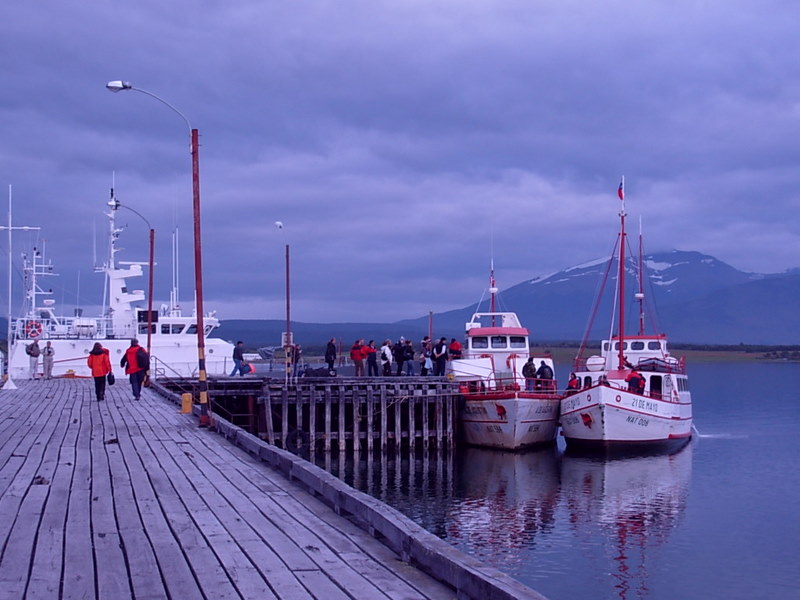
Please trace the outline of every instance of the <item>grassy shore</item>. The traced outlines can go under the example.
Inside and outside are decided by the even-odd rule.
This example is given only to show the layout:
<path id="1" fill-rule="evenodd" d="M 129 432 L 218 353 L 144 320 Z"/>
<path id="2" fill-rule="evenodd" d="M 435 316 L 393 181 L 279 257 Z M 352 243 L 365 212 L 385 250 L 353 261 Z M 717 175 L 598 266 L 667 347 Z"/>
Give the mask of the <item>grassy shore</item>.
<path id="1" fill-rule="evenodd" d="M 736 362 L 772 360 L 786 361 L 786 359 L 776 357 L 764 352 L 747 352 L 739 350 L 706 350 L 684 349 L 672 349 L 671 354 L 676 357 L 685 357 L 688 362 Z M 535 347 L 531 350 L 536 353 L 550 352 L 557 364 L 568 364 L 573 361 L 579 349 L 572 347 Z M 586 355 L 598 354 L 600 349 L 590 349 Z"/>

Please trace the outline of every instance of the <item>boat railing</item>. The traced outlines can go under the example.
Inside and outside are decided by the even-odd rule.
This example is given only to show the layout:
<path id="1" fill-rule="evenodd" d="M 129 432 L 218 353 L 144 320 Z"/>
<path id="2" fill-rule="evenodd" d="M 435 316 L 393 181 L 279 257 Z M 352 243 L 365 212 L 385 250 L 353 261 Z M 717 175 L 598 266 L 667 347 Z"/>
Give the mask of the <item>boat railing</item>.
<path id="1" fill-rule="evenodd" d="M 684 357 L 666 359 L 659 357 L 638 358 L 634 366 L 638 371 L 654 372 L 670 374 L 686 374 Z M 593 371 L 589 367 L 588 361 L 594 357 L 582 357 L 575 360 L 574 367 L 574 371 Z"/>
<path id="2" fill-rule="evenodd" d="M 491 378 L 477 378 L 473 380 L 460 380 L 461 395 L 480 395 L 520 391 L 522 392 L 552 396 L 560 396 L 557 379 L 526 378 L 509 374 Z"/>

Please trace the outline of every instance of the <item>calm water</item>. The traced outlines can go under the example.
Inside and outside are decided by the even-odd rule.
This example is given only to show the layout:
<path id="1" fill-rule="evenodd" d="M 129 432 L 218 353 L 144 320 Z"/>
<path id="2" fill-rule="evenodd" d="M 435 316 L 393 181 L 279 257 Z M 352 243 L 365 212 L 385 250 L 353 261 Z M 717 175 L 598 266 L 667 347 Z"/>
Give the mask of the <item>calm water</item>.
<path id="1" fill-rule="evenodd" d="M 385 458 L 356 465 L 343 459 L 320 464 L 358 488 L 390 504 L 449 543 L 520 580 L 552 600 L 622 599 L 800 599 L 800 469 L 797 464 L 800 436 L 800 364 L 712 363 L 688 366 L 694 402 L 694 423 L 701 435 L 676 455 L 606 460 L 595 460 L 564 455 L 562 448 L 518 454 L 465 448 L 449 459 L 416 460 Z"/>

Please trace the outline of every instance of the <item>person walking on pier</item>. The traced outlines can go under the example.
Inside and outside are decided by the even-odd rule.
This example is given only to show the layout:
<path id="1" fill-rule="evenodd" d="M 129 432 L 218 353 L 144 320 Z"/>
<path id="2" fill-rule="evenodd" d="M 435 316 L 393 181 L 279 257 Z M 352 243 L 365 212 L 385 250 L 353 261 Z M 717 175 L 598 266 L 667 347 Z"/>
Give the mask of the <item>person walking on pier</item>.
<path id="1" fill-rule="evenodd" d="M 129 377 L 135 401 L 140 400 L 141 389 L 144 378 L 149 367 L 149 357 L 145 349 L 140 346 L 137 339 L 134 338 L 120 361 L 120 366 L 124 368 L 126 373 Z"/>
<path id="2" fill-rule="evenodd" d="M 421 342 L 420 347 L 420 365 L 421 369 L 420 372 L 421 376 L 426 376 L 433 370 L 433 365 L 431 357 L 431 346 L 430 337 L 426 335 Z"/>
<path id="3" fill-rule="evenodd" d="M 403 371 L 403 365 L 405 361 L 405 356 L 404 352 L 405 346 L 405 339 L 402 335 L 399 340 L 394 345 L 392 349 L 393 351 L 393 358 L 397 365 L 396 372 L 396 376 L 401 376 Z"/>
<path id="4" fill-rule="evenodd" d="M 433 376 L 445 376 L 446 366 L 448 358 L 448 347 L 446 337 L 441 337 L 440 340 L 433 349 Z"/>
<path id="5" fill-rule="evenodd" d="M 44 378 L 48 380 L 52 378 L 52 373 L 54 362 L 54 356 L 55 352 L 52 346 L 51 341 L 48 340 L 44 349 L 42 349 L 43 363 Z"/>
<path id="6" fill-rule="evenodd" d="M 94 381 L 96 397 L 97 401 L 103 401 L 104 397 L 107 377 L 112 370 L 110 359 L 110 352 L 97 341 L 89 353 L 87 360 L 87 365 L 89 366 Z"/>
<path id="7" fill-rule="evenodd" d="M 244 376 L 244 355 L 243 357 L 244 344 L 242 340 L 236 342 L 233 350 L 232 357 L 234 363 L 234 367 L 229 376 L 235 376 L 238 372 L 240 376 Z"/>
<path id="8" fill-rule="evenodd" d="M 350 357 L 354 364 L 356 377 L 362 377 L 365 375 L 364 364 L 363 341 L 359 339 L 355 341 L 350 350 Z"/>
<path id="9" fill-rule="evenodd" d="M 333 371 L 335 362 L 337 355 L 337 351 L 336 347 L 335 338 L 331 338 L 327 345 L 325 355 L 325 361 L 327 364 L 329 371 Z"/>
<path id="10" fill-rule="evenodd" d="M 379 376 L 377 361 L 377 349 L 374 340 L 370 340 L 368 344 L 363 348 L 363 352 L 366 356 L 367 370 L 367 376 Z"/>
<path id="11" fill-rule="evenodd" d="M 25 351 L 29 357 L 30 373 L 30 378 L 34 380 L 38 378 L 38 362 L 40 354 L 40 348 L 38 344 L 38 340 L 34 340 L 32 344 L 26 346 Z"/>

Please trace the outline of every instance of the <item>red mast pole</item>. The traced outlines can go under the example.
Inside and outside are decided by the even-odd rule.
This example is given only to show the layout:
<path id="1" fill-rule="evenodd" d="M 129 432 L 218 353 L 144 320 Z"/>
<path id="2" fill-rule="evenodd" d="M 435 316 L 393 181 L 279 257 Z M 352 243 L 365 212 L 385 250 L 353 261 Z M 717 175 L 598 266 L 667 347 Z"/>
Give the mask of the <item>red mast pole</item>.
<path id="1" fill-rule="evenodd" d="M 624 315 L 625 295 L 624 291 L 625 271 L 625 216 L 624 193 L 624 178 L 620 186 L 619 196 L 622 201 L 622 207 L 619 214 L 621 223 L 620 239 L 618 280 L 619 290 L 619 331 L 618 342 L 619 346 L 618 357 L 618 369 L 622 370 L 625 365 L 624 348 Z"/>
<path id="2" fill-rule="evenodd" d="M 198 382 L 200 406 L 201 411 L 199 421 L 199 427 L 206 427 L 210 425 L 210 417 L 208 403 L 208 389 L 205 353 L 204 319 L 201 240 L 200 203 L 199 162 L 199 137 L 198 130 L 193 128 L 191 132 L 191 146 L 193 193 L 194 247 L 196 310 L 197 343 L 198 359 Z"/>

